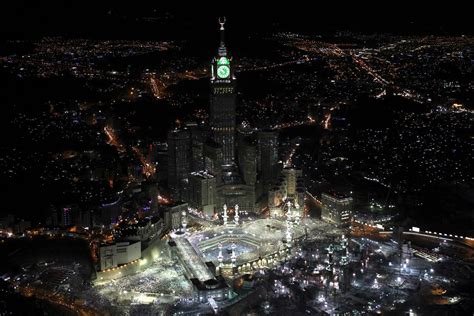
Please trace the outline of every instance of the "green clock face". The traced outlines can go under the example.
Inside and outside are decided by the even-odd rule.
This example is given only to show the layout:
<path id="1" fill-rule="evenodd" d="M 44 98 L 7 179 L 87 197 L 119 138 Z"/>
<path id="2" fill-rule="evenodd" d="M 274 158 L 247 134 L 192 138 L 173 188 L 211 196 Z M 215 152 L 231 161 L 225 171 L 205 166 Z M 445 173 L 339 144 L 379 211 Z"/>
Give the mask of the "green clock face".
<path id="1" fill-rule="evenodd" d="M 224 57 L 220 57 L 217 61 L 217 65 L 219 66 L 220 65 L 229 65 L 230 63 L 229 59 L 228 58 L 223 56 Z"/>
<path id="2" fill-rule="evenodd" d="M 229 77 L 230 73 L 230 68 L 226 65 L 222 65 L 217 68 L 217 74 L 219 78 L 225 78 Z"/>

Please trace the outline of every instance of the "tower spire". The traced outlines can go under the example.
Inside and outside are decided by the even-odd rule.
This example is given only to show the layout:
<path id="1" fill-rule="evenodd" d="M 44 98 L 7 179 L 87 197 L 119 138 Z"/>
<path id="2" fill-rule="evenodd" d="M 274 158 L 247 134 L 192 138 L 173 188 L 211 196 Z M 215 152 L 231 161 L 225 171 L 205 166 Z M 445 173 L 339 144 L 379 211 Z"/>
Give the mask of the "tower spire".
<path id="1" fill-rule="evenodd" d="M 219 17 L 218 22 L 220 25 L 220 45 L 218 51 L 219 56 L 226 56 L 227 54 L 226 46 L 225 45 L 225 30 L 224 26 L 226 22 L 226 18 L 224 17 Z"/>

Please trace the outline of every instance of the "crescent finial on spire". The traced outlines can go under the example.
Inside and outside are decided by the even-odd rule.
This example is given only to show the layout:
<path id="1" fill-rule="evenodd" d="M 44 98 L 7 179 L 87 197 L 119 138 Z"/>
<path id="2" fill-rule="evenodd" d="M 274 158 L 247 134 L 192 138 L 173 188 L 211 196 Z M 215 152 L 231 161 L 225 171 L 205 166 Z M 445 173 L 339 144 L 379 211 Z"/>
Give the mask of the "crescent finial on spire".
<path id="1" fill-rule="evenodd" d="M 218 51 L 219 56 L 226 56 L 227 54 L 227 52 L 225 44 L 225 30 L 224 26 L 226 22 L 226 18 L 224 17 L 220 17 L 219 16 L 218 21 L 220 25 L 220 43 Z"/>
<path id="2" fill-rule="evenodd" d="M 219 16 L 218 21 L 220 25 L 220 30 L 224 30 L 224 25 L 226 21 L 226 18 L 224 17 L 220 17 Z"/>

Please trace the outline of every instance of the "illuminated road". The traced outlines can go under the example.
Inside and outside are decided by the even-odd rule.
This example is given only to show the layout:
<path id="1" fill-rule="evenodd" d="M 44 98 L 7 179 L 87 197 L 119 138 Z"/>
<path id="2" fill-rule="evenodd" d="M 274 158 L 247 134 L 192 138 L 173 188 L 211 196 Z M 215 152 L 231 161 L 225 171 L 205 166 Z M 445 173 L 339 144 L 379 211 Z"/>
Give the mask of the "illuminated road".
<path id="1" fill-rule="evenodd" d="M 196 69 L 194 70 L 186 70 L 182 72 L 166 72 L 159 76 L 155 74 L 149 74 L 147 79 L 149 83 L 150 89 L 154 97 L 159 100 L 167 98 L 169 96 L 168 89 L 170 86 L 178 84 L 181 80 L 198 80 L 209 76 L 207 69 Z"/>
<path id="2" fill-rule="evenodd" d="M 165 94 L 166 87 L 165 83 L 161 80 L 159 80 L 152 76 L 149 77 L 150 87 L 153 94 L 157 99 L 162 99 L 166 97 L 166 92 Z"/>
<path id="3" fill-rule="evenodd" d="M 300 145 L 300 143 L 294 143 L 287 157 L 287 158 L 284 162 L 284 167 L 291 167 L 293 164 L 293 158 L 297 150 Z"/>
<path id="4" fill-rule="evenodd" d="M 239 71 L 243 71 L 247 72 L 254 71 L 258 71 L 276 69 L 276 68 L 285 67 L 290 65 L 301 64 L 311 61 L 315 59 L 312 59 L 307 56 L 303 56 L 303 57 L 293 60 L 285 62 L 273 64 L 272 65 L 253 67 L 243 67 L 239 68 Z"/>
<path id="5" fill-rule="evenodd" d="M 350 55 L 355 63 L 357 65 L 364 70 L 374 78 L 374 80 L 384 85 L 392 85 L 394 84 L 390 82 L 379 75 L 375 70 L 365 63 L 365 61 L 354 54 L 354 52 L 350 52 Z"/>
<path id="6" fill-rule="evenodd" d="M 137 148 L 132 146 L 131 148 L 134 153 L 137 157 L 142 165 L 143 173 L 148 177 L 154 175 L 156 172 L 156 168 L 146 159 L 141 151 Z M 105 134 L 109 137 L 108 143 L 116 148 L 119 153 L 122 153 L 126 151 L 125 147 L 119 139 L 113 128 L 108 125 L 104 127 Z"/>
<path id="7" fill-rule="evenodd" d="M 409 230 L 411 231 L 404 231 L 403 234 L 409 236 L 416 236 L 439 240 L 444 241 L 452 242 L 456 242 L 472 250 L 474 247 L 474 238 L 452 234 L 427 231 L 422 231 L 418 232 Z M 352 223 L 353 231 L 352 229 L 353 236 L 365 237 L 380 238 L 386 238 L 392 235 L 394 233 L 391 231 L 385 231 L 378 227 L 366 223 L 362 223 L 358 221 L 353 221 Z"/>
<path id="8" fill-rule="evenodd" d="M 147 177 L 149 177 L 155 174 L 156 170 L 155 166 L 152 165 L 144 156 L 141 151 L 137 148 L 132 146 L 131 148 L 138 158 L 142 164 L 143 172 Z"/>
<path id="9" fill-rule="evenodd" d="M 312 125 L 316 124 L 316 123 L 315 119 L 308 115 L 307 118 L 307 120 L 303 120 L 299 121 L 284 123 L 276 124 L 271 127 L 273 129 L 283 129 L 300 126 L 308 125 Z"/>
<path id="10" fill-rule="evenodd" d="M 330 122 L 332 114 L 330 113 L 328 113 L 328 115 L 327 113 L 323 122 L 323 125 L 325 129 L 329 129 L 330 125 Z"/>
<path id="11" fill-rule="evenodd" d="M 118 139 L 118 138 L 115 133 L 115 132 L 112 127 L 107 125 L 107 126 L 104 127 L 104 131 L 105 133 L 108 137 L 109 138 L 108 143 L 116 148 L 118 152 L 122 153 L 126 151 L 123 145 Z"/>
<path id="12" fill-rule="evenodd" d="M 342 49 L 334 44 L 305 39 L 296 38 L 298 39 L 291 39 L 287 46 L 293 47 L 305 52 L 315 54 L 319 56 L 325 56 L 339 59 L 345 57 L 349 57 L 357 68 L 363 71 L 373 78 L 375 81 L 384 87 L 389 86 L 399 95 L 405 98 L 420 102 L 426 100 L 427 96 L 422 96 L 418 93 L 400 87 L 396 85 L 391 81 L 383 77 L 378 71 L 373 68 L 362 58 L 356 55 L 357 52 L 353 49 Z M 275 65 L 275 66 L 306 62 L 315 59 L 312 59 L 307 56 L 303 56 L 301 59 Z M 372 56 L 371 58 L 376 60 L 386 65 L 390 65 L 390 62 L 380 57 Z M 267 68 L 273 67 L 272 65 Z"/>

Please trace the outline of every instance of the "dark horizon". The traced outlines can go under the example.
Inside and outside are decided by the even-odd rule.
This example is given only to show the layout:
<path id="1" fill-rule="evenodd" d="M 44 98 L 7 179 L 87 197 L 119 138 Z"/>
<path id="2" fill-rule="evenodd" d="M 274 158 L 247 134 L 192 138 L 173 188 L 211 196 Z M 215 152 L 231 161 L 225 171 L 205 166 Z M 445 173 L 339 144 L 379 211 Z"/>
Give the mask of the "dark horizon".
<path id="1" fill-rule="evenodd" d="M 471 34 L 473 30 L 470 23 L 469 11 L 461 5 L 446 8 L 437 4 L 418 4 L 418 8 L 410 4 L 400 3 L 382 6 L 372 5 L 359 6 L 354 4 L 322 5 L 317 6 L 303 5 L 293 8 L 272 7 L 270 11 L 260 7 L 249 10 L 237 7 L 195 7 L 185 5 L 181 8 L 151 3 L 129 5 L 85 2 L 78 4 L 70 4 L 45 1 L 36 1 L 34 5 L 25 7 L 25 1 L 6 4 L 1 14 L 0 24 L 1 28 L 0 35 L 2 39 L 35 39 L 47 36 L 82 37 L 104 39 L 127 39 L 131 38 L 154 39 L 180 38 L 186 40 L 198 35 L 207 34 L 215 29 L 217 16 L 227 16 L 230 30 L 237 29 L 236 34 L 246 35 L 258 32 L 270 32 L 276 29 L 287 31 L 321 34 L 339 31 L 349 31 L 365 33 L 420 34 Z"/>

